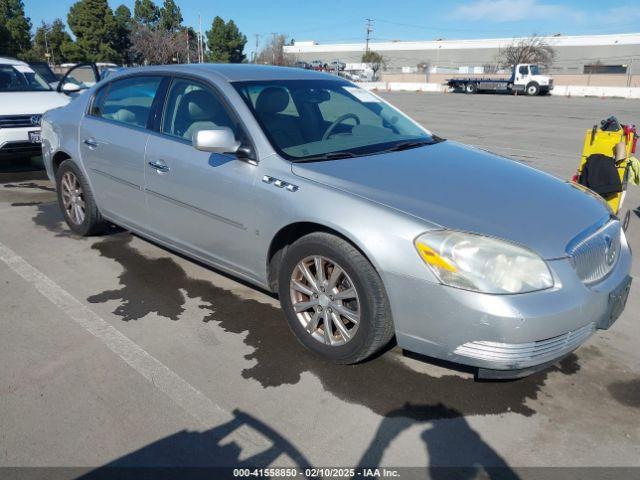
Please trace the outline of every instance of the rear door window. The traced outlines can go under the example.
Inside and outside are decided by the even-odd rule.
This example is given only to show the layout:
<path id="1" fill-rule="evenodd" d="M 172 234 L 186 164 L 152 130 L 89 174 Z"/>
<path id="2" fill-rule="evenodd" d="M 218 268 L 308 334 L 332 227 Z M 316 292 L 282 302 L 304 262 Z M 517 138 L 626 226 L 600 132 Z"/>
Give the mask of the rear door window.
<path id="1" fill-rule="evenodd" d="M 161 77 L 141 77 L 127 78 L 115 81 L 98 92 L 96 96 L 92 110 L 92 115 L 107 119 L 128 125 L 146 128 L 156 93 L 161 82 Z"/>

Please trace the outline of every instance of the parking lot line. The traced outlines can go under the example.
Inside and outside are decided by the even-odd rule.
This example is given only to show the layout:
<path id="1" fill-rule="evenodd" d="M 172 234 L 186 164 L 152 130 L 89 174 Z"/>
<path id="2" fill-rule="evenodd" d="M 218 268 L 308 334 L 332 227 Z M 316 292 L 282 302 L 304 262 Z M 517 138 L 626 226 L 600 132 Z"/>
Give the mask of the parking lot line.
<path id="1" fill-rule="evenodd" d="M 232 420 L 233 415 L 215 403 L 211 399 L 141 347 L 123 334 L 78 300 L 72 295 L 5 245 L 0 242 L 0 259 L 11 269 L 35 288 L 45 297 L 75 322 L 98 339 L 136 371 L 207 428 Z M 256 445 L 265 444 L 259 437 L 248 439 Z"/>

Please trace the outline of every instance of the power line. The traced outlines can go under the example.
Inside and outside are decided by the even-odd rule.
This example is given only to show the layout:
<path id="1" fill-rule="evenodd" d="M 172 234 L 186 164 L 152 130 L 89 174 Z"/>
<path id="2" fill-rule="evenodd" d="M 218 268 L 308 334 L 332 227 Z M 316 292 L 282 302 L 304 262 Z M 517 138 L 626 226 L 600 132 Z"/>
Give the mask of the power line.
<path id="1" fill-rule="evenodd" d="M 371 34 L 373 31 L 373 19 L 366 18 L 366 40 L 365 53 L 369 53 L 369 44 L 371 36 Z"/>

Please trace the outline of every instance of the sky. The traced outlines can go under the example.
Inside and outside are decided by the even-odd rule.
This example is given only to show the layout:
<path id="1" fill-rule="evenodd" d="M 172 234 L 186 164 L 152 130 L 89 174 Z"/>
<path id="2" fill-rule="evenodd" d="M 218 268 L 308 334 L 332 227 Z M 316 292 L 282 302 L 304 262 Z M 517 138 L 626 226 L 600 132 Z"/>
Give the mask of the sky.
<path id="1" fill-rule="evenodd" d="M 373 19 L 372 41 L 488 38 L 552 34 L 560 33 L 566 35 L 640 32 L 640 7 L 636 1 L 566 0 L 367 0 L 175 0 L 181 9 L 185 24 L 198 28 L 198 16 L 201 15 L 203 32 L 210 28 L 214 16 L 218 15 L 226 20 L 233 19 L 248 39 L 245 52 L 254 51 L 257 34 L 261 45 L 273 33 L 284 34 L 299 41 L 312 40 L 322 43 L 349 43 L 364 42 L 366 18 Z M 31 18 L 34 29 L 43 21 L 50 22 L 56 18 L 66 19 L 67 12 L 75 0 L 24 0 L 26 13 Z M 134 0 L 108 0 L 113 9 L 124 3 L 133 11 Z M 163 0 L 155 0 L 158 5 Z"/>

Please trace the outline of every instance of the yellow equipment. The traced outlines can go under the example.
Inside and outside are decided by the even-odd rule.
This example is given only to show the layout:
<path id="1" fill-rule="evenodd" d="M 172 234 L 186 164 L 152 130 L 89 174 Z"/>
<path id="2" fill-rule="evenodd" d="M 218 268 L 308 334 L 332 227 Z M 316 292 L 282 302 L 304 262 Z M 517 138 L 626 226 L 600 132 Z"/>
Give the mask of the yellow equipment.
<path id="1" fill-rule="evenodd" d="M 600 127 L 595 126 L 591 129 L 588 129 L 585 134 L 581 160 L 576 175 L 572 178 L 576 183 L 588 158 L 588 157 L 594 154 L 602 154 L 616 159 L 616 166 L 618 170 L 623 188 L 622 192 L 604 197 L 613 211 L 617 215 L 619 212 L 625 197 L 629 175 L 629 167 L 630 163 L 629 159 L 635 152 L 637 141 L 637 132 L 635 126 L 625 125 L 620 125 L 614 117 L 602 122 Z M 621 143 L 624 144 L 623 154 L 619 148 L 616 156 L 616 146 Z"/>

